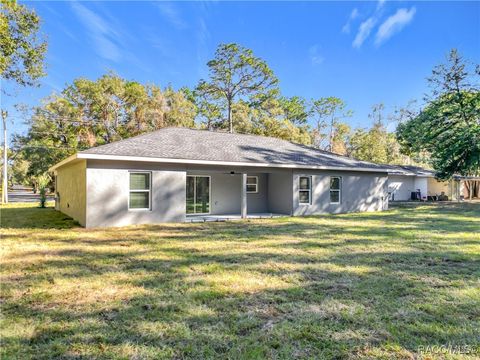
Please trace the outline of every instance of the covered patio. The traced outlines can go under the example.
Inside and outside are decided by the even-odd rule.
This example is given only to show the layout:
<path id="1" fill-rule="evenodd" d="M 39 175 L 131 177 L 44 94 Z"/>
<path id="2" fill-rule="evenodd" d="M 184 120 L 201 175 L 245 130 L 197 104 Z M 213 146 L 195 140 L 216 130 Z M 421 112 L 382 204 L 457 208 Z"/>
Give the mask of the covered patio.
<path id="1" fill-rule="evenodd" d="M 208 222 L 227 221 L 243 219 L 249 219 L 270 218 L 291 215 L 292 189 L 292 171 L 272 171 L 256 169 L 251 171 L 247 169 L 205 168 L 204 170 L 194 169 L 187 170 L 186 189 L 186 222 Z"/>

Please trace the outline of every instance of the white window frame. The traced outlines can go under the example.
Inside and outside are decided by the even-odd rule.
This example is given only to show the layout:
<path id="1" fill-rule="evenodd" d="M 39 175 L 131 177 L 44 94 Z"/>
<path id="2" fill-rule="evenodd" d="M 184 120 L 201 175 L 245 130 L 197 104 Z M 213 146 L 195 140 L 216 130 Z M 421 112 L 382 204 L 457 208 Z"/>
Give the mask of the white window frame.
<path id="1" fill-rule="evenodd" d="M 330 176 L 329 191 L 329 196 L 330 204 L 340 204 L 342 199 L 342 177 L 340 176 Z M 335 179 L 333 178 L 338 178 L 339 180 L 339 189 L 332 189 L 331 186 L 332 179 Z M 338 202 L 332 202 L 331 199 L 331 194 L 332 190 L 334 192 L 338 192 Z"/>
<path id="2" fill-rule="evenodd" d="M 149 171 L 141 171 L 135 170 L 133 171 L 129 171 L 128 174 L 128 196 L 127 200 L 128 202 L 128 210 L 131 211 L 151 211 L 152 207 L 152 173 Z M 148 174 L 149 178 L 149 189 L 147 190 L 131 190 L 130 187 L 130 175 L 132 174 Z M 148 192 L 148 195 L 149 207 L 145 208 L 130 208 L 130 194 L 134 192 Z"/>
<path id="3" fill-rule="evenodd" d="M 246 192 L 247 193 L 258 193 L 258 176 L 249 176 L 247 175 Z M 248 178 L 255 178 L 255 184 L 248 184 Z M 255 185 L 255 191 L 248 191 L 248 186 Z"/>
<path id="4" fill-rule="evenodd" d="M 312 176 L 304 175 L 302 175 L 298 177 L 298 200 L 300 205 L 311 205 L 312 203 Z M 302 189 L 300 188 L 301 178 L 309 178 L 309 188 L 307 189 Z M 309 195 L 309 197 L 308 202 L 302 202 L 300 199 L 300 192 L 303 192 L 308 191 Z"/>

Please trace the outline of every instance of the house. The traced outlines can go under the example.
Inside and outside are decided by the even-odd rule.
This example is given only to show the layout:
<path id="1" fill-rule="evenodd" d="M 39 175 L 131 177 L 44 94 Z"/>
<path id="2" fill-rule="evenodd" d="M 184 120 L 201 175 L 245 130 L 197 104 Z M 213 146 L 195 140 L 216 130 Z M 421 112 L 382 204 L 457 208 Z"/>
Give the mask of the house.
<path id="1" fill-rule="evenodd" d="M 419 200 L 425 200 L 435 198 L 443 194 L 450 200 L 458 200 L 462 191 L 462 184 L 457 178 L 447 181 L 440 181 L 436 179 L 434 171 L 415 166 L 403 166 L 385 165 L 388 169 L 388 186 L 389 200 L 394 201 L 406 201 L 413 200 L 413 196 L 417 193 L 421 194 Z"/>
<path id="2" fill-rule="evenodd" d="M 56 197 L 56 209 L 76 219 L 82 225 L 88 227 L 100 227 L 150 223 L 177 222 L 227 216 L 237 217 L 286 215 L 295 216 L 319 214 L 385 210 L 388 206 L 387 191 L 387 170 L 382 166 L 337 155 L 280 139 L 260 136 L 235 134 L 171 127 L 79 152 L 57 164 L 50 169 L 55 175 Z"/>

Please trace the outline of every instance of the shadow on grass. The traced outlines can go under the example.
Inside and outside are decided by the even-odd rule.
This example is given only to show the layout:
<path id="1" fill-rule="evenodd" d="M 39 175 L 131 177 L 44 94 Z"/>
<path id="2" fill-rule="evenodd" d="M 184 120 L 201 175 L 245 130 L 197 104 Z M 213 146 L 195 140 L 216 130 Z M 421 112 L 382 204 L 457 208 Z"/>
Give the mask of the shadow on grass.
<path id="1" fill-rule="evenodd" d="M 220 255 L 186 253 L 178 260 L 132 260 L 132 254 L 110 252 L 104 255 L 115 261 L 111 268 L 105 267 L 101 272 L 119 271 L 138 277 L 133 283 L 150 290 L 150 295 L 133 296 L 125 301 L 100 304 L 92 310 L 81 311 L 77 308 L 40 306 L 37 300 L 26 297 L 14 303 L 6 302 L 2 308 L 6 317 L 13 313 L 23 321 L 42 318 L 42 323 L 30 337 L 4 338 L 4 348 L 19 344 L 23 354 L 47 354 L 51 357 L 62 356 L 73 347 L 89 346 L 97 358 L 110 358 L 108 348 L 120 351 L 119 347 L 135 346 L 141 357 L 171 356 L 180 358 L 271 357 L 285 356 L 343 358 L 367 345 L 371 347 L 394 344 L 414 353 L 419 345 L 443 344 L 474 345 L 478 335 L 475 330 L 479 314 L 475 299 L 457 298 L 453 304 L 448 292 L 450 285 L 447 281 L 461 279 L 471 285 L 479 279 L 479 261 L 454 252 L 404 253 L 338 254 L 324 258 L 280 256 L 269 253 L 250 253 L 246 256 L 228 252 Z M 281 289 L 264 289 L 257 291 L 228 291 L 218 287 L 207 278 L 193 281 L 184 270 L 208 264 L 226 265 L 222 272 L 233 273 L 242 269 L 255 275 L 267 261 L 303 264 L 310 265 L 294 270 L 268 271 L 268 275 L 287 278 L 295 274 L 300 279 Z M 95 268 L 99 258 L 92 252 L 57 253 L 63 261 L 48 261 L 43 264 L 49 268 L 83 268 L 68 275 L 77 280 L 92 275 L 88 268 Z M 372 271 L 357 274 L 346 271 L 316 268 L 321 263 L 340 267 L 366 265 L 377 267 Z M 30 287 L 41 280 L 29 278 Z M 177 258 L 180 254 L 178 247 L 174 252 Z M 165 254 L 173 251 L 161 248 Z"/>
<path id="2" fill-rule="evenodd" d="M 5 229 L 9 228 L 22 229 L 68 229 L 76 227 L 79 227 L 78 222 L 51 207 L 41 208 L 35 205 L 21 206 L 21 204 L 11 204 L 13 205 L 3 206 L 0 209 L 0 226 Z"/>

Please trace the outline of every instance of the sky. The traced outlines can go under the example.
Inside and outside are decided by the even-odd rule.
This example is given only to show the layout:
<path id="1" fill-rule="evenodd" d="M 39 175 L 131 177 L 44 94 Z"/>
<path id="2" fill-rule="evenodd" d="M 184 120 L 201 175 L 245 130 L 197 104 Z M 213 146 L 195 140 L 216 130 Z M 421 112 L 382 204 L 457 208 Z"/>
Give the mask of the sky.
<path id="1" fill-rule="evenodd" d="M 2 97 L 2 108 L 9 110 L 12 122 L 9 126 L 13 132 L 22 133 L 27 129 L 20 114 L 12 109 L 14 103 L 24 103 L 32 106 L 41 104 L 42 99 L 53 93 L 58 93 L 76 78 L 83 77 L 95 79 L 110 71 L 130 80 L 178 88 L 183 86 L 194 87 L 200 79 L 208 77 L 207 61 L 211 59 L 218 44 L 235 42 L 253 50 L 255 55 L 265 60 L 279 79 L 282 93 L 287 96 L 299 95 L 308 99 L 329 96 L 341 97 L 354 114 L 348 121 L 352 126 L 366 127 L 370 125 L 368 114 L 373 104 L 383 102 L 388 113 L 414 99 L 421 99 L 428 90 L 426 79 L 435 65 L 445 61 L 445 57 L 451 48 L 457 48 L 464 57 L 475 63 L 480 63 L 480 2 L 411 2 L 407 1 L 333 2 L 312 1 L 308 2 L 253 2 L 181 2 L 95 1 L 47 2 L 21 2 L 34 9 L 42 19 L 42 31 L 48 39 L 47 74 L 38 88 L 19 89 L 14 96 Z"/>

